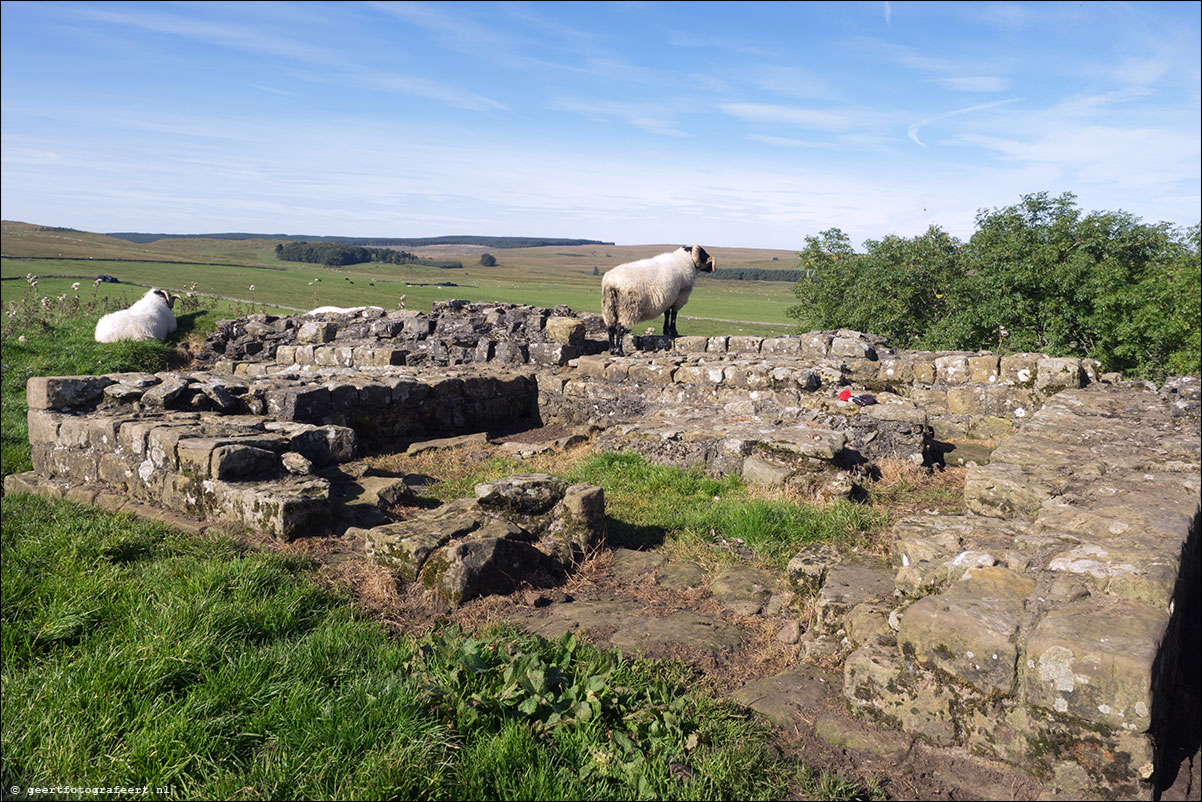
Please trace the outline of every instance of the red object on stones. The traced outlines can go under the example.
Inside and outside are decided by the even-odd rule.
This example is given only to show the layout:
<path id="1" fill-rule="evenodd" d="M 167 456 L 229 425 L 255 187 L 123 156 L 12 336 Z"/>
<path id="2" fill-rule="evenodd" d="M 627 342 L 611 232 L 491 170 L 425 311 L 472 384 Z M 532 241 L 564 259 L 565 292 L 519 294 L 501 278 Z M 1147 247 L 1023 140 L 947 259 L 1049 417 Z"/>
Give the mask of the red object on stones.
<path id="1" fill-rule="evenodd" d="M 838 395 L 838 399 L 845 402 L 850 400 L 851 392 L 849 388 L 844 388 Z"/>

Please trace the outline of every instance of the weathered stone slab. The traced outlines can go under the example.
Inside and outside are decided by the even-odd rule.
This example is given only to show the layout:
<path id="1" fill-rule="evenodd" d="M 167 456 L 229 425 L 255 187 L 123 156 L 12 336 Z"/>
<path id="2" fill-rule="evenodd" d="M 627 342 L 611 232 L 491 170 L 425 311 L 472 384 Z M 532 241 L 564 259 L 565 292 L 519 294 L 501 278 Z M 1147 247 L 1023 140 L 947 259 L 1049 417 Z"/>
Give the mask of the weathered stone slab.
<path id="1" fill-rule="evenodd" d="M 709 585 L 711 593 L 729 609 L 742 615 L 755 615 L 761 613 L 777 585 L 776 578 L 767 572 L 747 565 L 735 565 L 723 569 L 710 579 Z"/>
<path id="2" fill-rule="evenodd" d="M 1151 724 L 1154 666 L 1169 619 L 1168 613 L 1145 603 L 1126 600 L 1086 599 L 1049 613 L 1036 627 L 1028 639 L 1026 651 L 1026 693 L 1029 703 L 1095 723 L 1128 731 L 1144 732 Z"/>
<path id="3" fill-rule="evenodd" d="M 104 387 L 113 382 L 106 377 L 81 376 L 69 377 L 31 377 L 27 382 L 26 396 L 28 407 L 34 409 L 67 410 L 93 406 L 102 399 Z"/>
<path id="4" fill-rule="evenodd" d="M 1034 581 L 1001 567 L 980 567 L 971 571 L 939 595 L 922 598 L 909 607 L 901 619 L 898 640 L 899 647 L 906 656 L 934 666 L 986 693 L 1012 694 L 1015 686 L 1017 650 L 1014 639 L 1024 607 L 1024 601 L 1034 588 Z"/>

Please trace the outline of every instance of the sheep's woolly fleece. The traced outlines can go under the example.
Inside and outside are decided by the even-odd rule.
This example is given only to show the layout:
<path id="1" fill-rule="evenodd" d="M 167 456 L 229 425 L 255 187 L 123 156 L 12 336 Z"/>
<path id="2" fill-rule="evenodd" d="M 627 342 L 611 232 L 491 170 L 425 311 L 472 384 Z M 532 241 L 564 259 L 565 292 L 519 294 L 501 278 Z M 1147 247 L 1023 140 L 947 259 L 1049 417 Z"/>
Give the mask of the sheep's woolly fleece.
<path id="1" fill-rule="evenodd" d="M 94 336 L 97 342 L 110 343 L 122 340 L 162 340 L 177 329 L 177 322 L 172 311 L 175 298 L 165 290 L 153 288 L 129 308 L 104 315 L 97 323 Z"/>
<path id="2" fill-rule="evenodd" d="M 679 310 L 687 302 L 699 270 L 713 271 L 713 260 L 697 245 L 692 249 L 682 246 L 676 250 L 645 259 L 619 265 L 606 272 L 602 281 L 603 315 L 608 326 L 619 324 L 628 330 L 638 323 L 655 318 L 669 309 Z M 700 262 L 695 256 L 694 249 L 702 255 Z"/>

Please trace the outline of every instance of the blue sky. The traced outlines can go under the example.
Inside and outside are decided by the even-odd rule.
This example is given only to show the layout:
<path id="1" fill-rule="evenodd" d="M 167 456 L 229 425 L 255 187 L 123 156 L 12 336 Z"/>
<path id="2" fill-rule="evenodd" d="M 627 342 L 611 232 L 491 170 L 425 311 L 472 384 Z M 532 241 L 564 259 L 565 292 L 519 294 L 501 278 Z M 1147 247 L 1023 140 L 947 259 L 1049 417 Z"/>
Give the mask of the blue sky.
<path id="1" fill-rule="evenodd" d="M 585 237 L 627 244 L 695 242 L 720 246 L 800 248 L 806 236 L 837 225 L 854 240 L 921 233 L 932 223 L 967 238 L 978 210 L 1015 204 L 1023 194 L 1074 192 L 1084 210 L 1125 210 L 1149 222 L 1198 223 L 1200 213 L 1200 3 L 1171 3 L 245 3 L 3 3 L 0 32 L 3 217 L 95 231 L 308 233 L 359 236 L 471 234 Z"/>

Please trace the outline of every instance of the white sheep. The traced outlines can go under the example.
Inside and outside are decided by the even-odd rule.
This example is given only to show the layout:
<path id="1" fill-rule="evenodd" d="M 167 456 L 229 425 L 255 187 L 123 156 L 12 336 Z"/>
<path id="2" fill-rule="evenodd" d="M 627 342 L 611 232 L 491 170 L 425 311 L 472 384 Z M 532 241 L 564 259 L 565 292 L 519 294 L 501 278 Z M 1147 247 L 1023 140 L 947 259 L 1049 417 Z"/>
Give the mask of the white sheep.
<path id="1" fill-rule="evenodd" d="M 676 327 L 677 312 L 688 302 L 698 272 L 714 272 L 714 259 L 698 244 L 648 258 L 619 265 L 606 272 L 602 280 L 602 314 L 608 329 L 610 351 L 621 355 L 624 335 L 640 322 L 664 315 L 663 335 L 671 337 L 679 336 Z"/>
<path id="2" fill-rule="evenodd" d="M 338 314 L 342 315 L 361 314 L 366 312 L 377 313 L 383 313 L 385 310 L 381 307 L 368 305 L 346 308 L 331 306 L 323 306 L 315 308 L 305 313 L 308 316 Z"/>
<path id="3" fill-rule="evenodd" d="M 122 340 L 162 340 L 177 329 L 177 322 L 172 311 L 176 296 L 165 290 L 153 288 L 129 308 L 103 315 L 97 323 L 94 336 L 97 342 L 110 343 Z"/>

